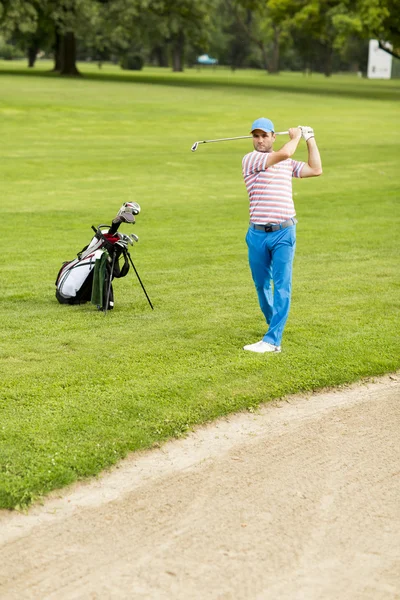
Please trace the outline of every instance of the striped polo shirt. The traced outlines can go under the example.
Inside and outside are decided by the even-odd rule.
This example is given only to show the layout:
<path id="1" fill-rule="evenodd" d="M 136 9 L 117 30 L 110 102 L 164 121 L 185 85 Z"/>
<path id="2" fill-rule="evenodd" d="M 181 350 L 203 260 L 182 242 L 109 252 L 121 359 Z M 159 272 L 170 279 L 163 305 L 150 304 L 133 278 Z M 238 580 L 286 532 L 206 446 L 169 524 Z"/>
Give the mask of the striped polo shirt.
<path id="1" fill-rule="evenodd" d="M 280 223 L 295 216 L 295 209 L 292 194 L 292 177 L 301 177 L 301 172 L 305 163 L 289 158 L 269 167 L 266 166 L 269 153 L 254 151 L 244 156 L 242 162 L 242 171 L 250 202 L 250 221 L 255 224 Z"/>

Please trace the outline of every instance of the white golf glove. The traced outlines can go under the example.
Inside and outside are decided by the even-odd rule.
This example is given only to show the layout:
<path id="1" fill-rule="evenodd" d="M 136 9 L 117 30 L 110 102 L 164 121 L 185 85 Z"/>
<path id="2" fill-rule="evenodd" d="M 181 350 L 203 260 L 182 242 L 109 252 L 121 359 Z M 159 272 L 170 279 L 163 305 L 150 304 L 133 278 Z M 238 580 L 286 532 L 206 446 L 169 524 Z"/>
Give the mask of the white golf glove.
<path id="1" fill-rule="evenodd" d="M 298 126 L 300 129 L 302 133 L 302 138 L 306 140 L 304 141 L 308 141 L 310 138 L 314 137 L 314 131 L 311 127 L 307 126 Z"/>

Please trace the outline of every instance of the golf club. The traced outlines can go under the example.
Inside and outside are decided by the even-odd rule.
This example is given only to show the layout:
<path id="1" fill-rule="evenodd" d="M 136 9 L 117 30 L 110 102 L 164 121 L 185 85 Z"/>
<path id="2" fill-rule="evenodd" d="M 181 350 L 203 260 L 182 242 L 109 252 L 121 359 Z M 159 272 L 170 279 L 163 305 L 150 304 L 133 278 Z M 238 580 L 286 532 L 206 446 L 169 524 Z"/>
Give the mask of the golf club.
<path id="1" fill-rule="evenodd" d="M 121 242 L 125 244 L 133 245 L 133 241 L 138 242 L 139 239 L 138 236 L 132 233 L 130 235 L 118 232 L 116 235 L 120 238 Z"/>
<path id="2" fill-rule="evenodd" d="M 199 144 L 212 143 L 216 142 L 229 141 L 241 139 L 249 139 L 253 137 L 252 135 L 247 135 L 249 136 L 243 136 L 228 138 L 224 138 L 212 140 L 197 141 L 192 145 L 191 150 L 194 153 L 197 149 Z M 275 132 L 275 135 L 283 135 L 288 134 L 288 131 L 284 131 L 280 132 Z"/>

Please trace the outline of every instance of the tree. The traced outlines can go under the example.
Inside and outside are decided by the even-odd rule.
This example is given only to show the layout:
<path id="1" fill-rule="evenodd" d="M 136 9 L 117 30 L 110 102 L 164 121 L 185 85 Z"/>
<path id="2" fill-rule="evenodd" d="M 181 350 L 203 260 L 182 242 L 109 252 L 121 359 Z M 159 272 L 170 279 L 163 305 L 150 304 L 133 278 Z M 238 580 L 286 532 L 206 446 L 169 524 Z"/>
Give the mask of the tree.
<path id="1" fill-rule="evenodd" d="M 242 35 L 235 35 L 233 41 L 233 50 L 235 50 L 233 57 L 233 65 L 240 66 L 243 61 L 243 52 L 247 47 L 241 40 L 243 34 L 257 47 L 260 53 L 263 68 L 273 73 L 269 62 L 268 45 L 271 39 L 271 31 L 272 23 L 268 15 L 266 3 L 242 0 L 225 0 L 226 8 L 234 17 L 232 28 L 232 32 L 237 33 L 242 32 Z M 239 61 L 236 59 L 240 57 Z"/>
<path id="2" fill-rule="evenodd" d="M 185 52 L 189 46 L 199 52 L 207 47 L 209 43 L 209 33 L 211 29 L 211 19 L 210 14 L 216 5 L 216 0 L 203 0 L 200 3 L 195 0 L 151 0 L 149 4 L 149 9 L 154 16 L 158 18 L 158 30 L 162 37 L 169 45 L 171 53 L 172 68 L 174 72 L 184 71 Z"/>
<path id="3" fill-rule="evenodd" d="M 49 44 L 51 37 L 51 33 L 45 20 L 42 5 L 38 0 L 6 0 L 0 0 L 0 30 L 22 50 L 28 54 L 28 66 L 33 67 L 35 63 L 37 54 L 39 49 L 45 47 Z"/>
<path id="4" fill-rule="evenodd" d="M 25 33 L 31 33 L 36 30 L 37 20 L 37 2 L 29 0 L 0 0 L 0 31 L 7 36 L 10 36 L 16 32 Z"/>
<path id="5" fill-rule="evenodd" d="M 363 36 L 367 38 L 374 38 L 378 40 L 380 49 L 400 59 L 400 0 L 358 0 L 356 4 L 356 15 L 359 19 Z M 392 48 L 388 47 L 390 43 Z"/>
<path id="6" fill-rule="evenodd" d="M 63 75 L 79 75 L 76 65 L 76 37 L 84 37 L 88 34 L 92 20 L 97 13 L 101 0 L 0 0 L 0 29 L 9 36 L 13 36 L 21 46 L 27 48 L 30 66 L 33 66 L 38 47 L 43 43 L 53 46 L 55 62 L 53 69 Z"/>
<path id="7" fill-rule="evenodd" d="M 288 41 L 289 27 L 292 18 L 298 8 L 298 0 L 225 0 L 227 5 L 235 16 L 237 21 L 248 36 L 259 50 L 261 57 L 262 66 L 270 73 L 279 73 L 280 54 L 282 49 Z"/>
<path id="8" fill-rule="evenodd" d="M 112 56 L 123 62 L 129 61 L 129 57 L 143 55 L 149 29 L 153 24 L 146 21 L 147 16 L 151 17 L 148 12 L 149 0 L 92 0 L 92 12 L 88 15 L 89 21 L 86 26 L 86 31 L 79 34 L 79 38 L 84 40 L 85 45 L 100 62 L 104 56 Z"/>
<path id="9" fill-rule="evenodd" d="M 15 34 L 14 38 L 27 54 L 29 67 L 33 68 L 35 64 L 37 56 L 40 50 L 45 51 L 51 50 L 54 42 L 54 28 L 52 23 L 46 18 L 46 14 L 43 10 L 43 6 L 39 3 L 36 8 L 37 19 L 35 31 L 23 35 L 19 34 Z"/>
<path id="10" fill-rule="evenodd" d="M 94 0 L 42 0 L 47 8 L 47 14 L 54 26 L 55 38 L 54 50 L 55 56 L 55 61 L 54 70 L 59 71 L 61 75 L 80 75 L 76 65 L 76 41 L 77 37 L 83 37 L 89 34 L 91 22 L 98 9 L 98 3 Z"/>

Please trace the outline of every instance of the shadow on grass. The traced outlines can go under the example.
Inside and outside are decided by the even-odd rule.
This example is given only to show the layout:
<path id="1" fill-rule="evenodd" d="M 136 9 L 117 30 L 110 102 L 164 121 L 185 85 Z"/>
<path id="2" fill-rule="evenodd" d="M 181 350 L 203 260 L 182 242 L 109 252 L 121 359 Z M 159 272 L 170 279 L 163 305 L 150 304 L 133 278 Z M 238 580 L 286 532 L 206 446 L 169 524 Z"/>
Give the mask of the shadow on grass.
<path id="1" fill-rule="evenodd" d="M 57 73 L 43 70 L 0 68 L 0 75 L 25 76 L 47 78 L 85 80 L 90 81 L 156 85 L 175 87 L 210 88 L 252 89 L 257 90 L 286 92 L 286 93 L 330 96 L 343 98 L 366 99 L 384 101 L 400 100 L 400 87 L 387 83 L 379 82 L 379 88 L 366 88 L 367 80 L 361 80 L 345 82 L 337 82 L 333 79 L 327 79 L 323 85 L 314 82 L 311 76 L 306 76 L 301 80 L 284 78 L 280 81 L 265 74 L 265 82 L 240 79 L 234 79 L 234 74 L 228 79 L 218 78 L 218 74 L 211 77 L 207 74 L 201 77 L 188 74 L 188 71 L 181 73 L 165 73 L 150 74 L 138 72 L 107 73 L 103 72 L 95 73 L 82 73 L 78 76 L 61 76 Z"/>

